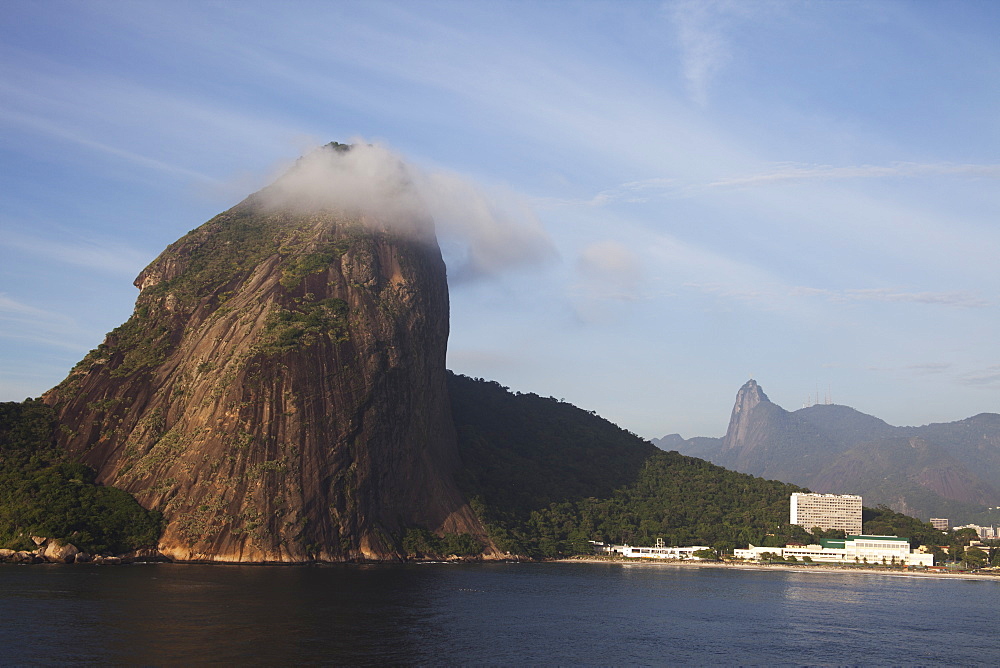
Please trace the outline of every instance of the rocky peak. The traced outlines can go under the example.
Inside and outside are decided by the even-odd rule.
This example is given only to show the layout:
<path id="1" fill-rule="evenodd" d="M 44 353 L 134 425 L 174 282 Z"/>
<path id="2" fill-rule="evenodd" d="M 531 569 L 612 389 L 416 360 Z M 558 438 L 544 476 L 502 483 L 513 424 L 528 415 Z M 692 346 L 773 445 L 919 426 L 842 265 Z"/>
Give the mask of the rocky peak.
<path id="1" fill-rule="evenodd" d="M 132 317 L 78 364 L 67 379 L 44 397 L 60 416 L 60 444 L 97 470 L 99 482 L 126 489 L 148 508 L 162 510 L 166 523 L 160 550 L 174 559 L 241 562 L 287 562 L 399 558 L 403 533 L 411 528 L 486 535 L 454 482 L 459 461 L 446 384 L 445 358 L 449 315 L 445 267 L 429 222 L 420 211 L 408 211 L 406 202 L 366 209 L 360 197 L 338 209 L 334 195 L 364 181 L 349 164 L 334 161 L 357 152 L 331 145 L 294 168 L 312 180 L 283 179 L 202 225 L 167 248 L 135 281 L 140 291 Z M 349 183 L 326 187 L 326 162 L 333 160 L 333 176 Z M 414 219 L 405 227 L 394 223 L 408 214 Z M 320 185 L 325 196 L 309 200 Z M 385 193 L 372 187 L 366 197 Z"/>
<path id="2" fill-rule="evenodd" d="M 771 403 L 762 389 L 754 379 L 749 379 L 738 391 L 723 445 L 724 449 L 736 447 L 745 442 L 752 427 L 752 415 L 754 410 L 758 405 Z"/>

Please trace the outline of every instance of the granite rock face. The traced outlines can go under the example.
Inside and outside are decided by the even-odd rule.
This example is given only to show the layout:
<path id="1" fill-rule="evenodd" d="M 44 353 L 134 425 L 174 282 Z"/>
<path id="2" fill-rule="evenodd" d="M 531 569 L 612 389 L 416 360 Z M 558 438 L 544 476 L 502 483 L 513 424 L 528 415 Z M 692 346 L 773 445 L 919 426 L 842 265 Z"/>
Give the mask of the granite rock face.
<path id="1" fill-rule="evenodd" d="M 726 435 L 723 444 L 723 450 L 730 450 L 745 447 L 753 434 L 756 426 L 753 413 L 755 408 L 762 404 L 770 404 L 769 399 L 755 380 L 751 379 L 741 387 L 737 394 Z"/>
<path id="2" fill-rule="evenodd" d="M 814 453 L 803 450 L 802 443 L 826 443 L 828 439 L 813 426 L 799 419 L 770 400 L 756 381 L 751 379 L 741 387 L 737 394 L 726 435 L 722 440 L 719 458 L 727 462 L 723 466 L 736 470 L 796 484 L 802 484 L 793 474 L 797 467 Z"/>
<path id="3" fill-rule="evenodd" d="M 235 562 L 292 562 L 396 559 L 401 555 L 401 537 L 408 528 L 472 534 L 486 542 L 484 530 L 455 485 L 458 456 L 446 385 L 445 359 L 449 312 L 445 269 L 430 221 L 414 210 L 404 226 L 357 208 L 338 208 L 332 201 L 307 201 L 278 181 L 173 243 L 136 278 L 139 295 L 133 316 L 76 366 L 67 379 L 44 396 L 60 417 L 59 443 L 98 471 L 98 481 L 128 490 L 147 508 L 162 510 L 166 523 L 159 550 L 172 559 Z M 343 152 L 340 146 L 320 150 Z"/>

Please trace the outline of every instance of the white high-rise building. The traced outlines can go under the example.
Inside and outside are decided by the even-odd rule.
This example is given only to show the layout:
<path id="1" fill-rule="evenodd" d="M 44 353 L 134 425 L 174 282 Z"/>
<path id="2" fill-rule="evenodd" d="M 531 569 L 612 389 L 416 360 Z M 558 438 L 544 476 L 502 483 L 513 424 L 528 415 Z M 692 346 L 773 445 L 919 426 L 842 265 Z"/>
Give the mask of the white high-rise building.
<path id="1" fill-rule="evenodd" d="M 790 523 L 799 525 L 809 531 L 815 528 L 820 528 L 825 530 L 836 529 L 844 530 L 848 535 L 860 535 L 862 531 L 862 497 L 854 495 L 817 494 L 815 493 L 792 493 L 791 499 Z"/>

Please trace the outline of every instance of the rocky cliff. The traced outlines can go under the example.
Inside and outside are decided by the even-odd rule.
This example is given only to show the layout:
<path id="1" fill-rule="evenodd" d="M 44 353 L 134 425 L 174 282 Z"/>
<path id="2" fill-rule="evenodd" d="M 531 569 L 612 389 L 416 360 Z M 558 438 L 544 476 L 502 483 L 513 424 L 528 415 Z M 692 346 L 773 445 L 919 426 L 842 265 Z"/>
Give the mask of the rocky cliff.
<path id="1" fill-rule="evenodd" d="M 817 466 L 827 449 L 829 439 L 812 425 L 770 401 L 757 382 L 751 379 L 741 387 L 737 394 L 726 435 L 722 440 L 718 458 L 728 467 L 739 471 L 799 484 L 801 477 L 794 474 L 804 467 Z"/>
<path id="2" fill-rule="evenodd" d="M 724 450 L 742 449 L 751 449 L 758 444 L 755 432 L 759 431 L 760 421 L 759 416 L 754 415 L 755 408 L 765 403 L 765 409 L 771 402 L 755 380 L 751 379 L 740 388 L 737 394 L 726 435 L 723 440 L 722 446 Z"/>
<path id="3" fill-rule="evenodd" d="M 404 206 L 339 206 L 337 199 L 310 197 L 327 173 L 301 162 L 281 179 L 168 246 L 134 281 L 140 292 L 133 315 L 73 369 L 67 379 L 44 396 L 60 417 L 59 443 L 98 471 L 98 481 L 130 491 L 147 508 L 162 510 L 166 523 L 159 550 L 174 559 L 237 562 L 284 562 L 394 559 L 401 555 L 401 537 L 409 527 L 484 537 L 483 529 L 454 484 L 459 464 L 446 384 L 445 358 L 449 314 L 445 269 L 430 220 Z M 378 193 L 385 198 L 407 189 L 404 171 Z M 347 147 L 330 144 L 311 158 L 335 162 Z"/>

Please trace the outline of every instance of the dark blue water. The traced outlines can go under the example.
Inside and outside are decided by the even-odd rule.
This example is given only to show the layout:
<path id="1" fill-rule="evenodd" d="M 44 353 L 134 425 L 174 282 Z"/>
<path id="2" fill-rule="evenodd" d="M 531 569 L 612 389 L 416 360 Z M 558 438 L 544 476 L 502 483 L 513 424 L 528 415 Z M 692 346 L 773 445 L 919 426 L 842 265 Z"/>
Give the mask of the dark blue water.
<path id="1" fill-rule="evenodd" d="M 580 564 L 429 565 L 397 566 L 261 567 L 159 565 L 109 566 L 0 566 L 0 664 L 50 665 L 81 663 L 148 665 L 202 664 L 273 665 L 357 664 L 624 665 L 788 664 L 793 665 L 1000 665 L 1000 582 L 775 571 Z"/>

